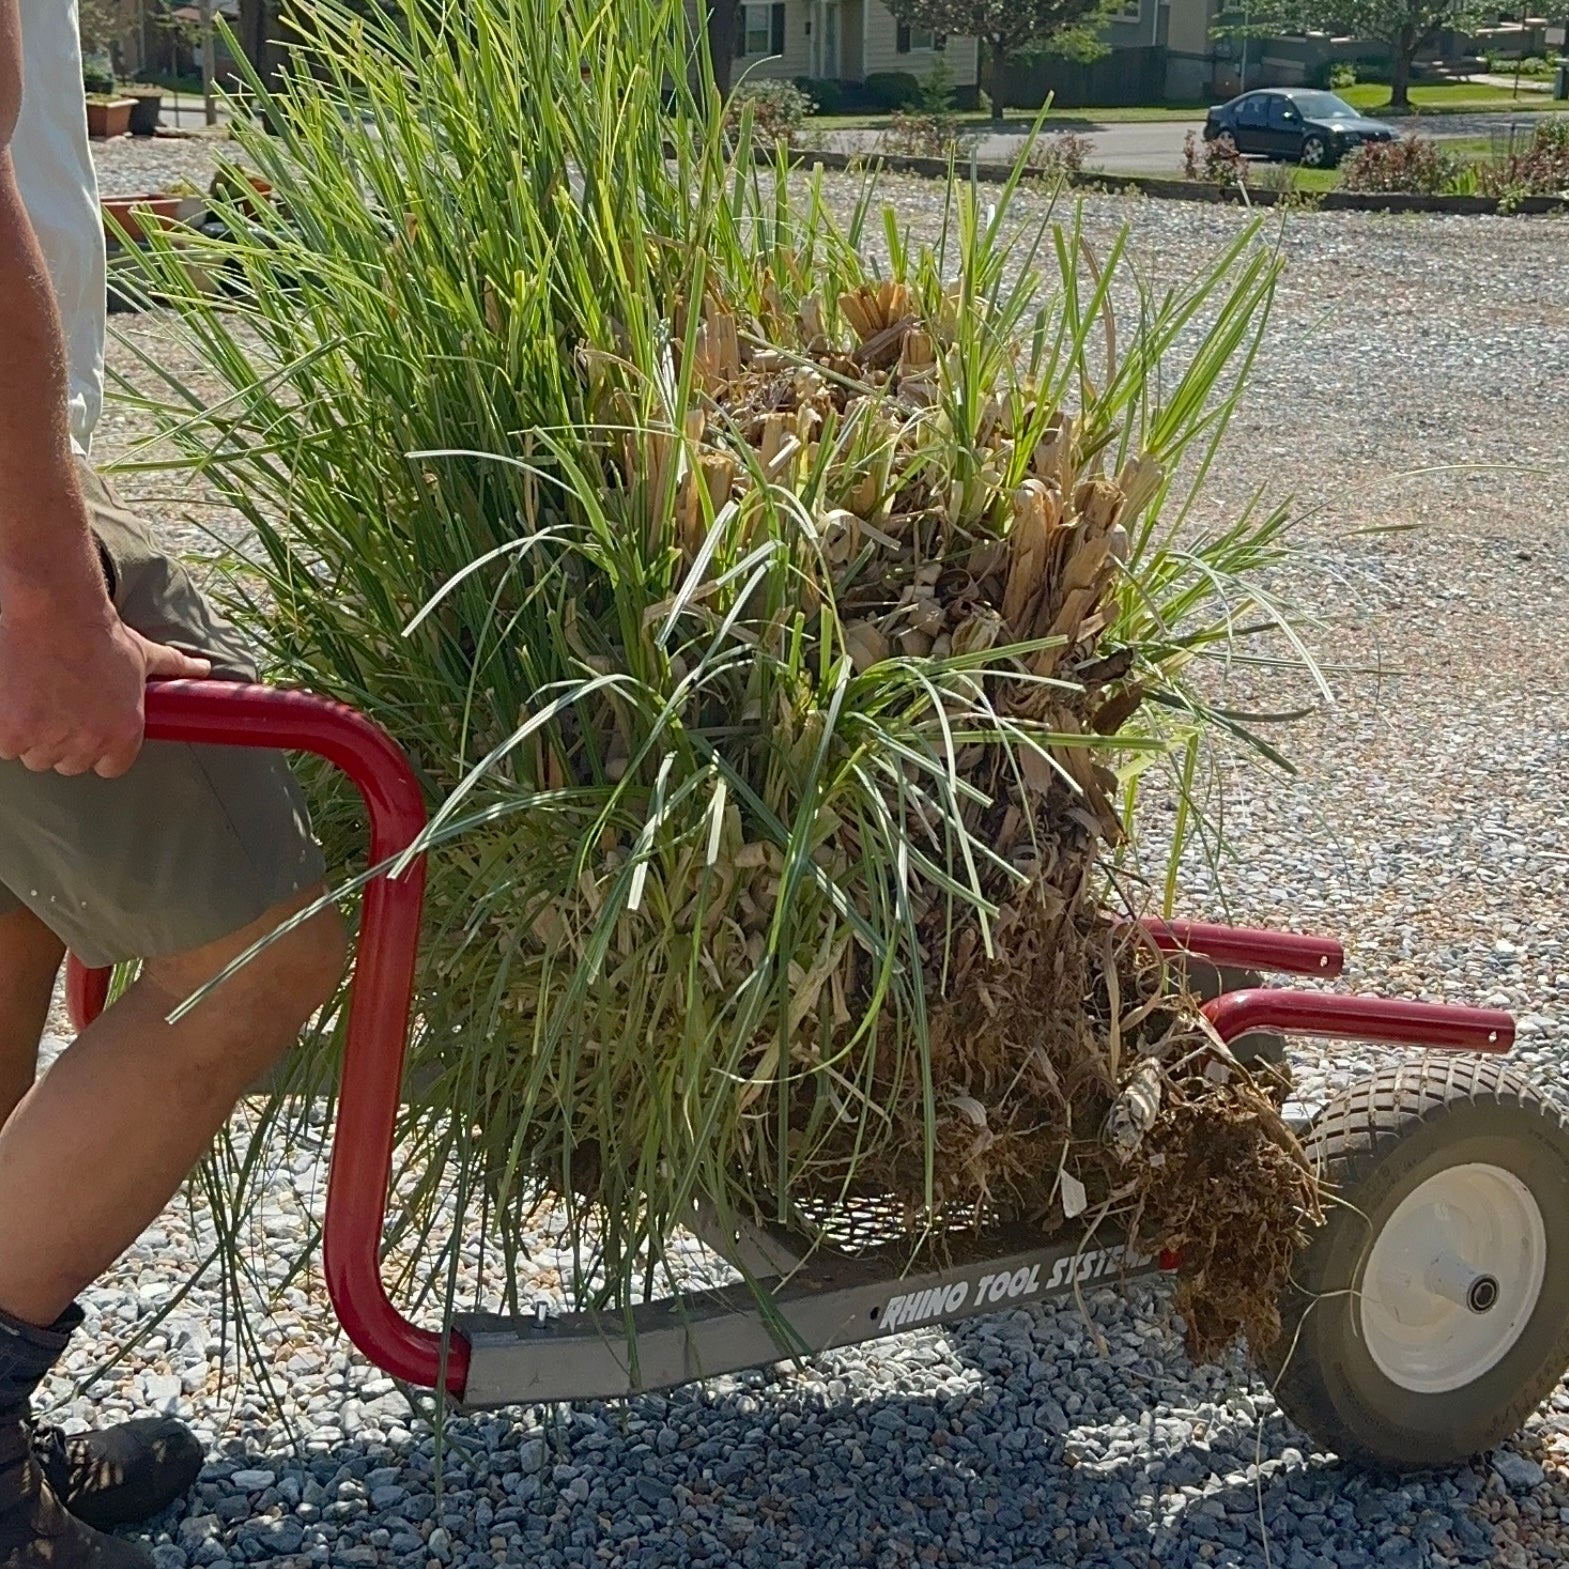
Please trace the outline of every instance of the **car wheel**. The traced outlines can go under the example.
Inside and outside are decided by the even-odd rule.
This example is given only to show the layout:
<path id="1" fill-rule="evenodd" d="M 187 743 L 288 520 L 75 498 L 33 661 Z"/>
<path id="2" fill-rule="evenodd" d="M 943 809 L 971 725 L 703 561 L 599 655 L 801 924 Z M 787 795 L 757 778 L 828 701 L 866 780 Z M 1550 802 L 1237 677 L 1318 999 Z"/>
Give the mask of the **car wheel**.
<path id="1" fill-rule="evenodd" d="M 1304 139 L 1299 160 L 1302 167 L 1319 168 L 1330 166 L 1331 160 L 1328 144 L 1323 137 L 1314 135 Z"/>
<path id="2" fill-rule="evenodd" d="M 1297 1262 L 1281 1305 L 1283 1332 L 1260 1356 L 1282 1410 L 1319 1444 L 1354 1462 L 1396 1472 L 1456 1465 L 1514 1434 L 1560 1381 L 1569 1356 L 1569 1122 L 1523 1075 L 1496 1060 L 1433 1056 L 1389 1067 L 1331 1100 L 1304 1139 L 1304 1151 L 1331 1191 L 1324 1223 Z"/>
<path id="3" fill-rule="evenodd" d="M 1223 130 L 1217 134 L 1214 140 L 1217 147 L 1228 155 L 1237 153 L 1237 143 L 1233 134 L 1229 131 Z"/>

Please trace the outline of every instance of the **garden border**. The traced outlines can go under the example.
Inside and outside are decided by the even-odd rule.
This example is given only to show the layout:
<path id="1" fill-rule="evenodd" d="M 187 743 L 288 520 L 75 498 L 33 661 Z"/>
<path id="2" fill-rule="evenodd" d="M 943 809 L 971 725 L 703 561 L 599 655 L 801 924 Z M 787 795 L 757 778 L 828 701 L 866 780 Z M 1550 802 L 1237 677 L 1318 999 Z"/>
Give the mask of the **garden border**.
<path id="1" fill-rule="evenodd" d="M 1398 193 L 1288 192 L 1137 175 L 1121 175 L 1100 171 L 1066 175 L 1069 185 L 1118 193 L 1132 190 L 1157 199 L 1272 207 L 1283 203 L 1311 210 L 1494 216 L 1569 214 L 1569 197 L 1527 196 L 1515 199 L 1465 195 L 1433 196 Z M 790 148 L 792 163 L 842 171 L 878 166 L 892 173 L 905 173 L 934 178 L 947 178 L 950 164 L 944 159 L 869 152 L 846 153 Z M 1006 183 L 1013 176 L 1013 164 L 955 159 L 952 166 L 961 173 L 968 169 L 981 183 Z M 774 162 L 774 154 L 759 152 L 761 161 Z"/>

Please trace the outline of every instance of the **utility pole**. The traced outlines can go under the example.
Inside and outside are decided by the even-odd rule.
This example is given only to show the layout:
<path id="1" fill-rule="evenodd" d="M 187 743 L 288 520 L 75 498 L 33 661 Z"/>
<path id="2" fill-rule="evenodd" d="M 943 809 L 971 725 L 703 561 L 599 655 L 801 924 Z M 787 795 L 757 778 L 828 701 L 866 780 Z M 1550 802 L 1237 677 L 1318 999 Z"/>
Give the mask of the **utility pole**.
<path id="1" fill-rule="evenodd" d="M 217 110 L 214 85 L 214 39 L 213 0 L 200 0 L 201 22 L 203 94 L 205 123 L 210 127 L 217 123 Z"/>

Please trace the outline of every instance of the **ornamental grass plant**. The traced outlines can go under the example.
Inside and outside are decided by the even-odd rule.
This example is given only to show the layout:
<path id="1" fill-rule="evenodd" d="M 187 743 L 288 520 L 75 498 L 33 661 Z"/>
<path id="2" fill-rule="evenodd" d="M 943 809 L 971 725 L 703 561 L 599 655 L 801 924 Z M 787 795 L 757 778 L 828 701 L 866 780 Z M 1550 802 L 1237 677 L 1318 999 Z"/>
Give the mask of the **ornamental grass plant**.
<path id="1" fill-rule="evenodd" d="M 1144 1243 L 1185 1249 L 1189 1332 L 1198 1354 L 1275 1332 L 1274 1298 L 1318 1199 L 1272 1091 L 1230 1063 L 1127 916 L 1170 902 L 1181 845 L 1199 824 L 1196 783 L 1215 744 L 1271 749 L 1208 696 L 1230 662 L 1265 672 L 1296 637 L 1263 585 L 1288 548 L 1283 511 L 1200 528 L 1193 515 L 1261 336 L 1277 262 L 1250 231 L 1182 287 L 1153 292 L 1117 240 L 1097 255 L 1071 209 L 1021 222 L 1018 182 L 988 191 L 951 175 L 935 241 L 918 244 L 869 179 L 847 213 L 816 176 L 754 153 L 749 115 L 729 129 L 679 0 L 409 0 L 391 17 L 324 1 L 304 9 L 280 85 L 251 84 L 274 135 L 238 122 L 235 137 L 277 198 L 252 214 L 230 204 L 231 237 L 154 236 L 144 284 L 201 355 L 203 385 L 186 385 L 149 357 L 127 379 L 182 456 L 247 523 L 256 547 L 234 572 L 236 611 L 264 647 L 269 679 L 334 694 L 375 716 L 407 749 L 430 798 L 429 895 L 393 1229 L 412 1282 L 460 1291 L 442 1208 L 454 1191 L 510 1294 L 538 1204 L 554 1205 L 580 1249 L 579 1300 L 614 1314 L 668 1288 L 669 1243 L 704 1197 L 722 1218 L 781 1222 L 812 1246 L 850 1200 L 884 1203 L 908 1251 L 1005 1219 L 1050 1233 L 1110 1216 Z M 301 1105 L 329 1099 L 336 1038 L 327 1022 L 213 1194 L 248 1174 Z M 363 825 L 352 795 L 324 771 L 308 770 L 315 820 L 340 880 L 362 870 Z M 1177 801 L 1177 843 L 1141 846 L 1139 803 L 1152 790 Z"/>

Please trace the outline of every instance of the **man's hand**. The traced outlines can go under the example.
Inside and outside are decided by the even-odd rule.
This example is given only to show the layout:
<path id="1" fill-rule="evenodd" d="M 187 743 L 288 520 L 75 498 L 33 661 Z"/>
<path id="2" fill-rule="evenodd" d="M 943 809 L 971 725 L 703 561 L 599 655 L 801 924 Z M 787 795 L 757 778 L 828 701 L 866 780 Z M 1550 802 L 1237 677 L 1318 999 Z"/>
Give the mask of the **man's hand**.
<path id="1" fill-rule="evenodd" d="M 152 677 L 202 678 L 211 674 L 210 662 L 149 641 L 120 621 L 106 600 L 87 620 L 0 614 L 0 760 L 19 760 L 32 771 L 79 775 L 91 771 L 109 779 L 124 774 L 133 763 L 143 742 L 145 682 Z"/>

